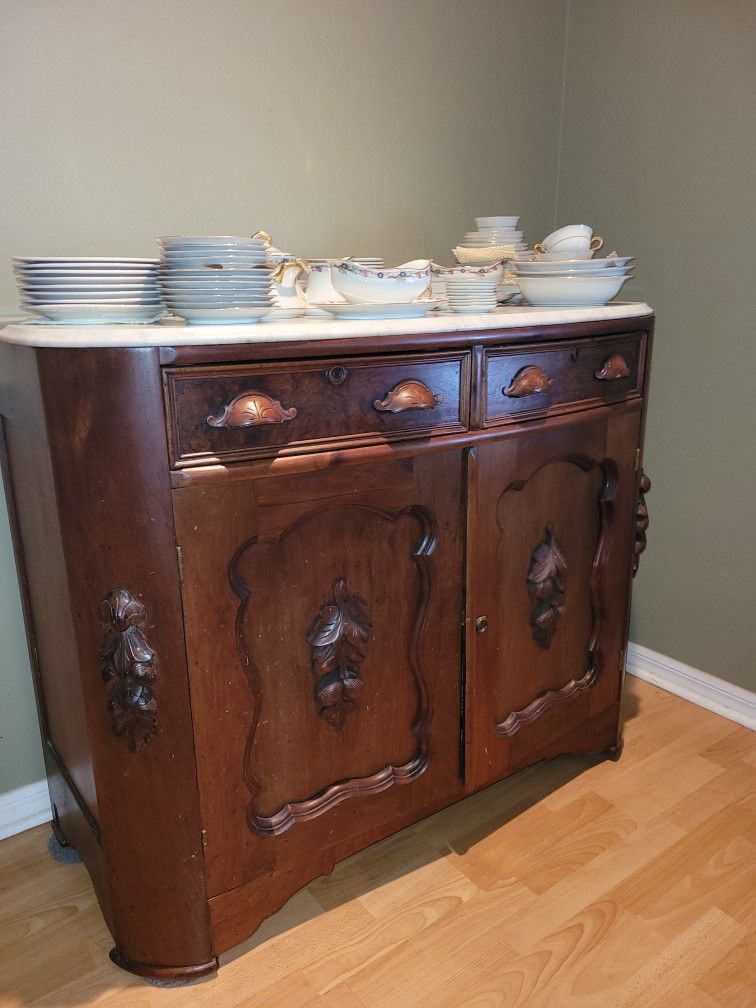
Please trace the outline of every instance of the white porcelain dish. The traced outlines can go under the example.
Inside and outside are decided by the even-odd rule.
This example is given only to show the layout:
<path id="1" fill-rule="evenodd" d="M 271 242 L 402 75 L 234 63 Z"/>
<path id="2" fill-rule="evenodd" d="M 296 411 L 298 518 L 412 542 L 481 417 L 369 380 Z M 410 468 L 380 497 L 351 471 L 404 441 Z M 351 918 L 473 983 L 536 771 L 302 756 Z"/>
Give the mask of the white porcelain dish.
<path id="1" fill-rule="evenodd" d="M 238 307 L 261 308 L 266 307 L 270 309 L 278 306 L 273 298 L 262 299 L 243 297 L 233 298 L 203 298 L 181 299 L 165 299 L 165 303 L 171 308 L 179 310 L 197 308 L 217 308 L 234 306 Z"/>
<path id="2" fill-rule="evenodd" d="M 176 249 L 201 247 L 232 247 L 254 249 L 267 249 L 269 244 L 260 237 L 226 236 L 160 236 L 155 240 L 165 249 Z"/>
<path id="3" fill-rule="evenodd" d="M 197 278 L 206 279 L 217 279 L 224 277 L 243 279 L 272 279 L 273 271 L 263 264 L 246 265 L 237 267 L 222 264 L 216 265 L 183 267 L 166 264 L 160 270 L 159 276 L 164 279 L 188 280 Z"/>
<path id="4" fill-rule="evenodd" d="M 458 314 L 488 314 L 496 307 L 496 303 L 489 305 L 481 305 L 477 304 L 471 305 L 449 305 L 450 310 Z"/>
<path id="5" fill-rule="evenodd" d="M 199 250 L 195 252 L 170 252 L 166 253 L 163 263 L 173 266 L 181 266 L 191 268 L 197 268 L 195 264 L 216 263 L 231 265 L 237 264 L 248 268 L 252 265 L 265 265 L 268 257 L 263 253 L 234 251 L 209 250 L 205 251 Z"/>
<path id="6" fill-rule="evenodd" d="M 158 280 L 157 276 L 122 278 L 116 277 L 88 278 L 63 278 L 59 277 L 39 281 L 25 277 L 17 276 L 16 281 L 19 288 L 37 291 L 53 291 L 59 289 L 70 289 L 74 288 L 85 289 L 153 289 L 157 287 Z"/>
<path id="7" fill-rule="evenodd" d="M 415 260 L 393 268 L 372 269 L 354 264 L 350 260 L 331 264 L 331 282 L 335 290 L 349 302 L 353 304 L 371 304 L 382 303 L 391 304 L 413 302 L 430 287 L 430 260 Z"/>
<path id="8" fill-rule="evenodd" d="M 159 266 L 159 260 L 152 258 L 126 258 L 104 257 L 13 257 L 13 263 L 33 267 L 49 266 L 53 267 L 86 264 L 93 264 L 93 268 L 119 268 L 125 266 Z"/>
<path id="9" fill-rule="evenodd" d="M 86 294 L 75 292 L 68 294 L 61 294 L 51 297 L 39 297 L 32 295 L 22 295 L 20 299 L 21 303 L 27 305 L 33 304 L 38 305 L 66 303 L 113 304 L 159 304 L 164 299 L 158 294 L 139 296 L 132 296 L 128 294 L 100 295 Z"/>
<path id="10" fill-rule="evenodd" d="M 256 323 L 272 310 L 268 307 L 257 308 L 235 307 L 214 308 L 186 308 L 179 310 L 174 310 L 173 314 L 185 319 L 189 324 L 198 325 L 237 324 L 249 324 Z"/>
<path id="11" fill-rule="evenodd" d="M 336 318 L 347 319 L 397 319 L 422 317 L 441 305 L 440 300 L 423 300 L 406 303 L 355 303 L 314 305 L 314 307 Z"/>
<path id="12" fill-rule="evenodd" d="M 609 268 L 627 268 L 626 264 L 634 257 L 625 257 L 621 260 L 604 258 L 592 259 L 547 259 L 539 256 L 528 263 L 528 268 L 544 273 L 557 272 L 574 269 L 586 270 L 592 272 L 601 272 Z"/>
<path id="13" fill-rule="evenodd" d="M 138 323 L 155 321 L 165 314 L 164 306 L 138 305 L 101 305 L 79 304 L 56 304 L 52 303 L 32 310 L 50 320 L 72 324 L 87 324 L 99 322 L 108 323 Z"/>
<path id="14" fill-rule="evenodd" d="M 237 288 L 241 289 L 254 290 L 271 289 L 272 285 L 272 279 L 268 277 L 252 278 L 237 278 L 229 274 L 220 274 L 216 280 L 209 274 L 202 278 L 172 279 L 162 278 L 161 283 L 162 289 L 179 290 L 199 290 L 209 289 L 221 291 Z"/>
<path id="15" fill-rule="evenodd" d="M 515 276 L 548 277 L 587 277 L 604 279 L 618 277 L 628 277 L 632 275 L 632 270 L 625 268 L 613 269 L 609 268 L 598 271 L 575 269 L 545 273 L 545 272 L 534 271 L 528 268 L 528 264 L 521 264 L 514 270 Z"/>
<path id="16" fill-rule="evenodd" d="M 501 228 L 516 228 L 520 220 L 520 216 L 482 216 L 475 218 L 476 224 L 479 229 L 483 229 L 488 227 Z"/>
<path id="17" fill-rule="evenodd" d="M 518 277 L 518 284 L 523 295 L 533 306 L 597 306 L 606 304 L 616 296 L 628 277 L 621 277 L 603 279 L 596 277 L 561 277 L 545 276 L 543 277 Z"/>

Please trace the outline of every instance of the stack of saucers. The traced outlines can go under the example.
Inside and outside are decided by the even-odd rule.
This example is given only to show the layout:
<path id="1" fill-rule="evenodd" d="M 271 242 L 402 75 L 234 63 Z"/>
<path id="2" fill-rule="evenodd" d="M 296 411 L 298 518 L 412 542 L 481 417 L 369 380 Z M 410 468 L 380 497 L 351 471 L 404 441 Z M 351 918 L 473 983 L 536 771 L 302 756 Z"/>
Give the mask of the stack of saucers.
<path id="1" fill-rule="evenodd" d="M 23 307 L 50 320 L 66 323 L 130 323 L 155 321 L 165 313 L 157 283 L 158 260 L 152 259 L 122 259 L 107 257 L 15 257 L 13 263 Z"/>
<path id="2" fill-rule="evenodd" d="M 547 306 L 597 306 L 606 304 L 617 295 L 625 282 L 632 277 L 631 257 L 613 255 L 603 258 L 550 259 L 545 257 L 529 262 L 513 264 L 519 288 L 524 296 L 532 305 Z"/>
<path id="3" fill-rule="evenodd" d="M 263 237 L 196 237 L 163 237 L 158 239 L 162 252 L 160 280 L 165 301 L 173 314 L 181 317 L 191 324 L 218 324 L 251 323 L 259 321 L 275 304 L 272 289 L 273 270 L 267 261 L 268 244 Z"/>
<path id="4" fill-rule="evenodd" d="M 494 262 L 509 259 L 520 261 L 529 259 L 532 255 L 525 240 L 523 231 L 516 228 L 519 221 L 519 216 L 489 216 L 476 218 L 476 229 L 467 233 L 453 252 L 459 263 L 484 265 Z"/>
<path id="5" fill-rule="evenodd" d="M 493 310 L 497 303 L 496 287 L 498 279 L 496 275 L 452 274 L 446 278 L 446 298 L 449 308 L 456 313 L 487 313 Z"/>

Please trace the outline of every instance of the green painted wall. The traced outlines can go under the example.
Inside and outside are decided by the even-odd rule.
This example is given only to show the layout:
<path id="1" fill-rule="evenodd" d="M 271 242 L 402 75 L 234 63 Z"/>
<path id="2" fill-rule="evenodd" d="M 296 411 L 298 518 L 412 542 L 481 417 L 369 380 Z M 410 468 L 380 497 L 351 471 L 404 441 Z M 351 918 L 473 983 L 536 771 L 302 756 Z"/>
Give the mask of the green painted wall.
<path id="1" fill-rule="evenodd" d="M 634 294 L 656 307 L 657 325 L 645 458 L 651 480 L 649 544 L 635 585 L 631 639 L 750 690 L 756 689 L 756 653 L 753 634 L 754 608 L 751 574 L 756 568 L 756 327 L 754 310 L 756 230 L 756 4 L 751 0 L 635 0 L 631 3 L 575 0 L 569 4 L 565 93 L 556 223 L 587 221 L 608 238 L 609 246 L 639 257 Z"/>
<path id="2" fill-rule="evenodd" d="M 13 557 L 5 495 L 0 485 L 0 794 L 19 786 L 38 780 L 44 776 L 44 769 L 22 613 Z"/>

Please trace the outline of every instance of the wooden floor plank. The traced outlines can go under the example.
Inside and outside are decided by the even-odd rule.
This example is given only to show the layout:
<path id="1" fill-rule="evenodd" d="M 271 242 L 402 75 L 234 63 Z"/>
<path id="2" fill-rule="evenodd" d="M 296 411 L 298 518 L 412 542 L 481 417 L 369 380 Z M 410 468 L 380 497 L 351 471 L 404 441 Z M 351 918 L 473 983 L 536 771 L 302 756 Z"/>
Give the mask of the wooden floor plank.
<path id="1" fill-rule="evenodd" d="M 106 957 L 111 944 L 83 867 L 53 863 L 46 852 L 46 826 L 0 843 L 0 1008 L 339 1008 L 756 1008 L 756 734 L 649 685 L 630 679 L 626 698 L 625 751 L 618 764 L 581 757 L 562 758 L 527 770 L 352 857 L 296 895 L 249 940 L 225 956 L 217 979 L 177 989 L 157 989 L 115 968 Z"/>

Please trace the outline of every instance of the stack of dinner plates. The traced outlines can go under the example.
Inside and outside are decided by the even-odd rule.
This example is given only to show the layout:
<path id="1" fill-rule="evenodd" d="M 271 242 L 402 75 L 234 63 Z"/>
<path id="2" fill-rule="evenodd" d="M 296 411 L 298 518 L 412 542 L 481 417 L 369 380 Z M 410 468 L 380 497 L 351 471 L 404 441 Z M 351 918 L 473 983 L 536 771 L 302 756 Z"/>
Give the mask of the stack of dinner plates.
<path id="1" fill-rule="evenodd" d="M 524 232 L 516 227 L 519 221 L 519 216 L 488 216 L 476 218 L 476 229 L 468 231 L 453 251 L 456 258 L 461 263 L 485 265 L 489 262 L 511 259 L 518 261 L 530 259 L 532 254 L 524 238 Z"/>
<path id="2" fill-rule="evenodd" d="M 625 282 L 632 277 L 631 257 L 613 255 L 603 258 L 580 258 L 554 260 L 546 257 L 512 265 L 521 292 L 530 304 L 542 306 L 593 306 L 604 305 L 617 295 Z"/>
<path id="3" fill-rule="evenodd" d="M 468 274 L 456 275 L 452 274 L 446 277 L 445 291 L 448 308 L 457 313 L 487 313 L 493 310 L 497 303 L 497 285 L 498 279 L 496 275 L 480 275 Z"/>
<path id="4" fill-rule="evenodd" d="M 157 282 L 158 260 L 145 258 L 79 257 L 16 257 L 13 261 L 22 307 L 53 321 L 68 323 L 121 323 L 154 321 L 165 313 Z"/>
<path id="5" fill-rule="evenodd" d="M 158 239 L 162 251 L 160 281 L 164 299 L 172 314 L 182 317 L 191 324 L 255 323 L 276 305 L 272 290 L 273 269 L 267 260 L 268 244 L 264 237 L 195 237 L 162 237 Z"/>

